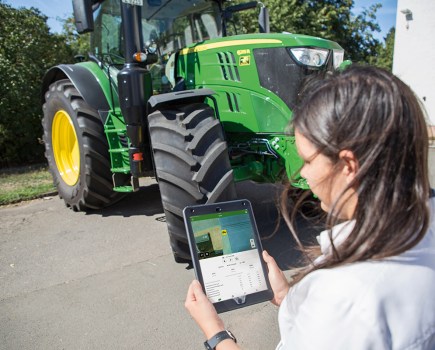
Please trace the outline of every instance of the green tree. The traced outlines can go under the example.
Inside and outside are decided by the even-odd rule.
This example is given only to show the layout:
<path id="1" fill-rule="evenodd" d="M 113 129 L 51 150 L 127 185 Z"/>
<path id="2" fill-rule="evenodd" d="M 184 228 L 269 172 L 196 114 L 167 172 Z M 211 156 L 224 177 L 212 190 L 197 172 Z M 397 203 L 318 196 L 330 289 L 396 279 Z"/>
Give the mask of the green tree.
<path id="1" fill-rule="evenodd" d="M 67 44 L 75 55 L 82 55 L 86 56 L 90 50 L 90 33 L 83 34 L 79 35 L 76 30 L 75 23 L 73 15 L 65 20 L 62 20 L 63 24 L 63 30 L 62 32 L 66 39 Z"/>
<path id="2" fill-rule="evenodd" d="M 374 55 L 370 61 L 371 64 L 384 68 L 392 72 L 393 60 L 394 51 L 395 33 L 395 29 L 393 26 L 389 31 L 384 39 L 384 43 L 379 45 L 376 55 Z"/>
<path id="3" fill-rule="evenodd" d="M 347 58 L 355 62 L 369 62 L 370 58 L 377 53 L 379 42 L 372 34 L 381 30 L 376 20 L 376 12 L 382 5 L 376 4 L 364 10 L 359 15 L 353 15 L 354 0 L 263 0 L 269 11 L 271 32 L 288 32 L 316 36 L 338 42 L 345 50 Z M 251 32 L 257 31 L 257 22 L 251 11 L 238 13 L 236 17 L 241 23 L 243 30 Z"/>
<path id="4" fill-rule="evenodd" d="M 42 114 L 41 103 L 41 85 L 42 77 L 49 68 L 61 62 L 64 63 L 73 62 L 73 54 L 70 48 L 65 43 L 66 39 L 63 35 L 51 34 L 46 23 L 47 17 L 43 15 L 35 8 L 27 9 L 23 8 L 15 9 L 0 0 L 0 120 L 0 166 L 8 166 L 22 163 L 43 161 L 43 147 L 38 141 L 42 136 L 41 118 Z"/>

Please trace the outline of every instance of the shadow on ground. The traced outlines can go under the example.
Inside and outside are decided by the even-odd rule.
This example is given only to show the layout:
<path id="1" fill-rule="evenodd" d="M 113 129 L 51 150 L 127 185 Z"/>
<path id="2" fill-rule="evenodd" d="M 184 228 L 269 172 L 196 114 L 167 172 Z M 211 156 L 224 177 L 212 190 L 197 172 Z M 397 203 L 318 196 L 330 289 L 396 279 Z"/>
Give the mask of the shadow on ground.
<path id="1" fill-rule="evenodd" d="M 127 194 L 123 199 L 109 207 L 98 210 L 94 210 L 87 212 L 87 215 L 100 215 L 104 217 L 115 216 L 120 216 L 127 217 L 144 215 L 147 216 L 153 216 L 157 214 L 164 214 L 160 196 L 159 188 L 157 182 L 149 185 L 140 187 L 140 189 L 136 192 Z"/>
<path id="2" fill-rule="evenodd" d="M 247 182 L 242 184 L 237 188 L 239 198 L 245 198 L 251 201 L 260 235 L 262 239 L 263 248 L 269 252 L 275 259 L 282 270 L 287 270 L 294 267 L 300 267 L 303 262 L 303 257 L 301 253 L 297 248 L 297 244 L 285 222 L 279 215 L 277 207 L 277 200 L 281 187 L 269 184 L 259 184 Z M 318 220 L 304 218 L 298 214 L 296 225 L 298 236 L 303 244 L 316 243 L 316 237 L 322 229 L 322 227 Z"/>
<path id="3" fill-rule="evenodd" d="M 302 256 L 296 247 L 296 243 L 284 221 L 280 220 L 276 203 L 279 192 L 279 187 L 271 184 L 259 184 L 248 181 L 237 184 L 237 191 L 239 199 L 247 199 L 251 201 L 264 248 L 276 259 L 281 269 L 286 270 L 292 267 L 301 266 L 301 260 Z M 139 191 L 134 193 L 129 194 L 119 202 L 107 208 L 88 212 L 87 215 L 101 215 L 105 217 L 120 216 L 127 217 L 144 215 L 149 216 L 157 215 L 156 220 L 165 222 L 165 218 L 161 202 L 159 189 L 157 183 L 152 183 L 141 187 Z M 299 217 L 297 222 L 299 238 L 304 243 L 310 243 L 315 241 L 315 237 L 321 229 L 319 225 Z"/>

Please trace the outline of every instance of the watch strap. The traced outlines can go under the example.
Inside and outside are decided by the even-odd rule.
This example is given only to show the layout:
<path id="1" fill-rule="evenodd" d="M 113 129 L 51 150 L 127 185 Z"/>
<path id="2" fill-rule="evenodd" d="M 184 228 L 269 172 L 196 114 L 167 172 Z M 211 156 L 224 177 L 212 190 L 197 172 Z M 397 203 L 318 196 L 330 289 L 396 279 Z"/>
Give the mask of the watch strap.
<path id="1" fill-rule="evenodd" d="M 204 342 L 204 345 L 207 350 L 214 350 L 218 344 L 222 341 L 226 339 L 231 339 L 235 342 L 237 343 L 237 341 L 233 334 L 229 331 L 228 330 L 224 330 L 224 331 L 219 332 L 213 336 L 213 337 L 208 340 Z"/>

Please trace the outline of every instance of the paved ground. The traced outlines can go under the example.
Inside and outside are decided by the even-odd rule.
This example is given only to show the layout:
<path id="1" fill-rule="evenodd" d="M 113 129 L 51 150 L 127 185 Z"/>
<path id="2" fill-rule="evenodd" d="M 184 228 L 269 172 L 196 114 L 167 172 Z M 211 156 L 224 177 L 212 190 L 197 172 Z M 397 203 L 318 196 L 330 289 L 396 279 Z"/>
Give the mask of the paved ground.
<path id="1" fill-rule="evenodd" d="M 169 246 L 167 233 L 157 185 L 150 179 L 142 189 L 111 208 L 91 213 L 76 213 L 66 208 L 58 197 L 48 198 L 0 209 L 0 349 L 202 349 L 203 337 L 184 309 L 184 300 L 188 285 L 194 277 L 193 271 L 174 262 Z M 262 304 L 223 315 L 245 349 L 274 349 L 279 338 L 276 307 L 269 303 Z M 254 201 L 258 224 L 263 236 L 271 234 L 276 224 L 276 211 L 270 186 L 260 186 L 247 183 L 238 187 L 241 195 Z M 273 238 L 264 241 L 265 247 L 277 257 L 282 267 L 297 263 L 298 256 L 286 231 L 281 227 Z"/>
<path id="2" fill-rule="evenodd" d="M 185 311 L 184 300 L 187 287 L 194 276 L 193 271 L 174 263 L 168 242 L 167 233 L 157 185 L 150 179 L 142 189 L 111 208 L 87 214 L 69 211 L 58 198 L 43 199 L 0 209 L 0 349 L 202 349 L 203 336 Z M 245 349 L 273 349 L 278 341 L 277 310 L 271 303 L 265 303 L 222 315 L 228 326 L 233 331 Z M 271 234 L 276 222 L 273 188 L 246 183 L 239 186 L 239 195 L 253 201 L 259 228 L 263 237 Z M 287 232 L 281 225 L 273 238 L 263 241 L 263 246 L 276 256 L 282 268 L 297 264 L 299 256 L 295 251 Z M 431 182 L 435 186 L 435 149 L 430 150 L 430 168 Z M 303 226 L 306 240 L 313 239 L 316 230 Z"/>

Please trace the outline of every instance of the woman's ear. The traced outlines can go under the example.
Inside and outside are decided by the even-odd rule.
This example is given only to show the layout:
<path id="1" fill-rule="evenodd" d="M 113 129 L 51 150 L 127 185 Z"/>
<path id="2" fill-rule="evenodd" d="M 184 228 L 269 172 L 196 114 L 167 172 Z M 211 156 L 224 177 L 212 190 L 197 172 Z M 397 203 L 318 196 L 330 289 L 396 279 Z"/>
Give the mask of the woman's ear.
<path id="1" fill-rule="evenodd" d="M 342 173 L 345 177 L 348 184 L 352 182 L 354 180 L 359 169 L 359 163 L 353 152 L 349 150 L 342 150 L 339 154 L 339 158 L 343 163 Z"/>

